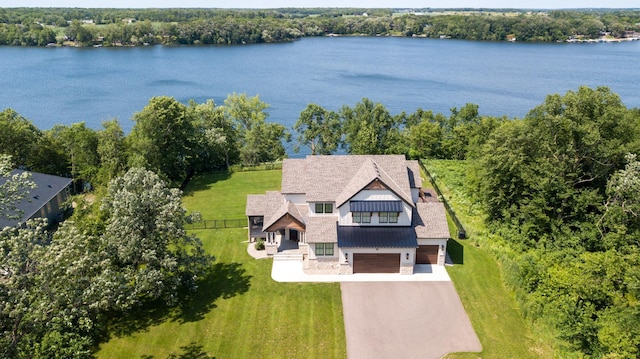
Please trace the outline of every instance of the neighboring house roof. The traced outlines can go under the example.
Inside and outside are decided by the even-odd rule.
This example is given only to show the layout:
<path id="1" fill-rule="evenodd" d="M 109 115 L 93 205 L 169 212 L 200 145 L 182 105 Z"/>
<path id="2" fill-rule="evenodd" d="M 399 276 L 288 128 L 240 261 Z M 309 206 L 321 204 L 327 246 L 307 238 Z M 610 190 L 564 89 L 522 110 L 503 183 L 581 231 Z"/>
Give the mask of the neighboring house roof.
<path id="1" fill-rule="evenodd" d="M 30 172 L 31 176 L 31 181 L 35 183 L 36 187 L 29 190 L 27 197 L 20 202 L 16 206 L 23 214 L 20 219 L 15 219 L 0 218 L 0 229 L 9 226 L 14 226 L 27 220 L 33 216 L 59 193 L 66 189 L 71 184 L 72 179 L 63 177 L 34 172 Z M 24 173 L 24 170 L 13 170 L 11 175 Z M 0 178 L 0 183 L 6 182 L 7 178 Z"/>
<path id="2" fill-rule="evenodd" d="M 342 248 L 368 248 L 372 247 L 379 248 L 414 248 L 418 247 L 416 233 L 412 227 L 393 227 L 391 226 L 381 227 L 338 226 L 337 230 L 338 242 L 338 246 Z"/>
<path id="3" fill-rule="evenodd" d="M 443 238 L 450 239 L 450 234 L 448 226 L 444 204 L 439 202 L 427 202 L 425 203 L 418 203 L 412 217 L 412 226 L 415 227 L 415 231 L 418 238 L 428 238 L 432 239 Z"/>

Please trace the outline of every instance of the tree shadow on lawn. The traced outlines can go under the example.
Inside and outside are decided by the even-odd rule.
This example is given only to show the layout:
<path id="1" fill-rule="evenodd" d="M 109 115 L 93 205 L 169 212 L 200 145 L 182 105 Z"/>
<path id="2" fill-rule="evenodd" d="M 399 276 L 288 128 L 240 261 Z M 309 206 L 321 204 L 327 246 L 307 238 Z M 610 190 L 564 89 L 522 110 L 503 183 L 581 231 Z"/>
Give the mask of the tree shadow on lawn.
<path id="1" fill-rule="evenodd" d="M 188 345 L 179 348 L 184 352 L 178 355 L 178 354 L 171 353 L 166 359 L 215 359 L 215 357 L 210 356 L 208 353 L 203 351 L 203 346 L 193 342 Z M 151 355 L 144 355 L 141 359 L 152 359 L 155 357 Z"/>
<path id="2" fill-rule="evenodd" d="M 447 252 L 454 265 L 455 264 L 461 265 L 464 264 L 464 248 L 458 241 L 453 239 L 449 239 L 447 246 Z"/>
<path id="3" fill-rule="evenodd" d="M 228 180 L 231 176 L 231 172 L 227 171 L 221 171 L 219 172 L 213 172 L 205 174 L 199 174 L 190 179 L 188 184 L 183 191 L 183 196 L 193 196 L 197 192 L 209 190 L 216 182 L 221 181 Z"/>
<path id="4" fill-rule="evenodd" d="M 149 327 L 160 324 L 168 320 L 184 323 L 202 320 L 206 314 L 216 307 L 215 302 L 220 298 L 227 299 L 244 293 L 249 290 L 252 276 L 246 275 L 246 271 L 240 263 L 215 263 L 198 283 L 198 290 L 194 293 L 182 294 L 177 307 L 170 307 L 160 301 L 150 303 L 143 307 L 114 319 L 110 326 L 110 334 L 119 337 L 127 336 L 140 331 L 146 331 Z"/>
<path id="5" fill-rule="evenodd" d="M 248 291 L 250 287 L 251 276 L 245 274 L 246 272 L 241 263 L 215 263 L 200 284 L 198 290 L 180 302 L 177 309 L 171 319 L 181 323 L 198 321 L 204 318 L 204 315 L 217 306 L 213 303 L 219 298 L 227 299 L 244 293 Z"/>

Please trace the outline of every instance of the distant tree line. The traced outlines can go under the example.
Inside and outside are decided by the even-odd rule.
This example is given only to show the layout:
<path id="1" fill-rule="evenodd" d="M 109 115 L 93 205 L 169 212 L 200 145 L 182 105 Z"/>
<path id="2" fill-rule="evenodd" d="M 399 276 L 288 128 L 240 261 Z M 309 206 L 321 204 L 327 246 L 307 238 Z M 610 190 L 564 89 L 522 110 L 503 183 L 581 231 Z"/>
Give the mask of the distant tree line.
<path id="1" fill-rule="evenodd" d="M 150 44 L 184 45 L 205 44 L 216 44 L 220 45 L 265 43 L 290 41 L 303 37 L 332 35 L 361 35 L 422 36 L 434 38 L 445 37 L 459 39 L 500 41 L 516 38 L 520 41 L 563 41 L 577 34 L 588 38 L 597 38 L 603 31 L 618 37 L 625 35 L 625 31 L 640 31 L 640 11 L 628 10 L 601 10 L 597 11 L 565 10 L 526 12 L 454 12 L 450 14 L 430 13 L 428 9 L 423 13 L 395 13 L 389 9 L 284 9 L 262 10 L 182 9 L 86 9 L 0 8 L 0 45 L 25 46 L 45 46 L 49 44 L 72 44 L 76 46 L 120 46 Z"/>

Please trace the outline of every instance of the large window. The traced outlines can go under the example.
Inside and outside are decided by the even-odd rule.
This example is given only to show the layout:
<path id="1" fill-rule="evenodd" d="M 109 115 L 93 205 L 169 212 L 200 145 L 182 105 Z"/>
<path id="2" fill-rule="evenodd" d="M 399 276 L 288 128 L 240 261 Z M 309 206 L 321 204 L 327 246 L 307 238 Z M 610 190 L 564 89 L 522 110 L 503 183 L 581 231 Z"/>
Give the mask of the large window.
<path id="1" fill-rule="evenodd" d="M 398 221 L 398 212 L 379 212 L 379 223 L 397 223 Z"/>
<path id="2" fill-rule="evenodd" d="M 315 213 L 333 213 L 333 204 L 331 203 L 316 203 L 315 206 Z"/>
<path id="3" fill-rule="evenodd" d="M 316 243 L 315 246 L 315 252 L 316 256 L 333 256 L 334 254 L 334 244 L 332 243 Z"/>
<path id="4" fill-rule="evenodd" d="M 371 212 L 352 212 L 353 222 L 356 223 L 371 223 Z"/>

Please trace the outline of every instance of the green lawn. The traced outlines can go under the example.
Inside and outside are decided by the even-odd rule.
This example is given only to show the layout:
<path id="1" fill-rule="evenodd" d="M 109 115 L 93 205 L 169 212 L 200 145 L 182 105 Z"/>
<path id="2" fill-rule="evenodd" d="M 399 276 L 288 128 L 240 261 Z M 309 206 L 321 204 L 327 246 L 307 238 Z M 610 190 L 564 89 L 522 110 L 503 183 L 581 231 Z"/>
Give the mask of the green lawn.
<path id="1" fill-rule="evenodd" d="M 465 240 L 449 240 L 448 251 L 455 265 L 447 268 L 470 319 L 483 346 L 482 353 L 458 353 L 449 355 L 448 358 L 554 358 L 553 343 L 542 338 L 541 333 L 533 333 L 530 324 L 524 320 L 511 294 L 503 284 L 501 268 L 495 258 L 481 245 L 486 242 L 487 231 L 480 213 L 459 189 L 463 186 L 466 168 L 462 162 L 454 161 L 426 161 L 425 164 L 432 174 L 437 174 L 438 184 L 456 211 L 458 217 L 465 228 L 469 238 Z M 454 225 L 450 222 L 450 228 L 455 229 Z M 456 239 L 454 230 L 451 237 Z"/>
<path id="2" fill-rule="evenodd" d="M 204 220 L 217 219 L 230 219 L 245 218 L 246 194 L 262 194 L 269 190 L 279 190 L 281 186 L 281 170 L 268 170 L 266 171 L 234 172 L 233 173 L 221 172 L 197 176 L 192 179 L 184 192 L 183 203 L 188 210 L 196 210 L 200 212 Z"/>
<path id="3" fill-rule="evenodd" d="M 346 348 L 340 289 L 339 284 L 308 284 L 276 283 L 270 277 L 271 259 L 254 260 L 246 252 L 246 229 L 225 229 L 193 231 L 203 242 L 207 251 L 217 257 L 216 261 L 197 294 L 185 301 L 176 309 L 154 309 L 138 314 L 128 323 L 121 323 L 113 329 L 112 339 L 101 345 L 97 358 L 122 358 L 141 357 L 165 358 L 172 354 L 187 358 L 201 358 L 204 353 L 217 358 L 346 358 Z M 243 215 L 246 193 L 262 193 L 266 190 L 279 188 L 281 171 L 235 172 L 230 176 L 221 173 L 194 178 L 185 192 L 184 203 L 188 209 L 202 211 L 203 217 L 226 218 Z"/>

